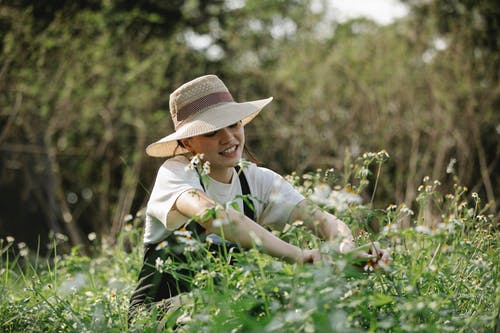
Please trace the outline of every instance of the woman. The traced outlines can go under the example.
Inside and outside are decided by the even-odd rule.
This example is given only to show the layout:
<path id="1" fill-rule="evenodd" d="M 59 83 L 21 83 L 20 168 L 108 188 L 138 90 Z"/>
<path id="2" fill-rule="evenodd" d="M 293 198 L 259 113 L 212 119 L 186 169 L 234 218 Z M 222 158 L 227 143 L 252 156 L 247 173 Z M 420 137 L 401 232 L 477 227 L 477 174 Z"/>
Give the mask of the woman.
<path id="1" fill-rule="evenodd" d="M 300 220 L 317 235 L 326 240 L 338 242 L 341 254 L 354 250 L 353 237 L 347 225 L 334 216 L 315 207 L 280 176 L 272 171 L 250 163 L 242 169 L 238 165 L 246 148 L 245 143 L 244 125 L 250 122 L 273 98 L 241 103 L 235 102 L 223 82 L 216 75 L 206 75 L 193 80 L 181 86 L 170 95 L 170 111 L 175 128 L 175 132 L 148 146 L 146 150 L 147 154 L 154 157 L 171 157 L 160 168 L 147 208 L 144 241 L 146 248 L 144 264 L 139 277 L 139 284 L 131 299 L 131 310 L 139 305 L 162 301 L 168 306 L 172 305 L 178 294 L 190 289 L 189 281 L 179 278 L 180 274 L 190 274 L 186 270 L 160 272 L 154 267 L 157 260 L 170 256 L 181 261 L 186 260 L 183 253 L 173 251 L 179 243 L 175 235 L 193 233 L 203 239 L 207 238 L 214 244 L 222 245 L 224 241 L 227 247 L 250 249 L 257 243 L 263 252 L 291 263 L 314 263 L 321 260 L 319 249 L 301 249 L 282 240 L 265 228 L 270 227 L 278 228 L 291 221 Z M 390 254 L 374 244 L 370 251 L 358 253 L 357 256 L 374 260 L 390 261 Z M 236 199 L 238 210 L 232 206 L 221 208 L 223 204 Z M 241 200 L 246 194 L 255 200 Z M 187 224 L 191 230 L 178 230 Z M 205 165 L 205 172 L 201 169 L 200 165 Z M 219 238 L 222 233 L 226 240 Z"/>

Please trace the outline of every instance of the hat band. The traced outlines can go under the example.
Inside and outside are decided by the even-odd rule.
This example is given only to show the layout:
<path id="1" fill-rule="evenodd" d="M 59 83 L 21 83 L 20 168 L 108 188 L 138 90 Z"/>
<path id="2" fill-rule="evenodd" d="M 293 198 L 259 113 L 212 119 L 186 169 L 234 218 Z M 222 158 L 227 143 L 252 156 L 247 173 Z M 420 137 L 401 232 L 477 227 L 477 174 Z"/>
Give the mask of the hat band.
<path id="1" fill-rule="evenodd" d="M 225 91 L 226 92 L 216 92 L 202 97 L 184 106 L 178 110 L 176 118 L 179 123 L 186 119 L 193 114 L 201 111 L 202 110 L 222 102 L 232 102 L 233 98 L 229 92 Z"/>

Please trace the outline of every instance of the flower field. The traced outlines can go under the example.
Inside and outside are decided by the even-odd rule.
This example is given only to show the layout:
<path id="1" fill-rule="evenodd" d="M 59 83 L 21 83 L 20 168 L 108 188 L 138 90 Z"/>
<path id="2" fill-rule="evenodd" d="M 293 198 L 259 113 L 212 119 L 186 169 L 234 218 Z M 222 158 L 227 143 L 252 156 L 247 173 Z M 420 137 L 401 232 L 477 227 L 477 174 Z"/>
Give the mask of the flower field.
<path id="1" fill-rule="evenodd" d="M 142 212 L 128 220 L 116 246 L 104 246 L 92 235 L 96 255 L 90 257 L 82 255 L 76 247 L 68 254 L 59 254 L 58 250 L 65 242 L 64 235 L 53 235 L 53 255 L 49 260 L 36 256 L 36 249 L 28 249 L 13 238 L 1 239 L 0 304 L 0 332 L 169 332 L 175 330 L 179 332 L 499 332 L 500 280 L 500 231 L 494 216 L 486 214 L 487 206 L 476 193 L 469 193 L 466 188 L 456 185 L 451 193 L 440 193 L 439 182 L 425 178 L 418 190 L 419 194 L 414 210 L 403 204 L 389 204 L 384 208 L 373 208 L 371 202 L 377 186 L 372 187 L 372 194 L 363 196 L 369 185 L 383 180 L 379 171 L 385 157 L 381 154 L 370 154 L 353 161 L 351 171 L 340 174 L 333 170 L 315 172 L 300 176 L 292 174 L 288 179 L 307 196 L 326 209 L 333 211 L 355 230 L 358 245 L 377 241 L 392 251 L 393 261 L 387 268 L 360 265 L 351 257 L 337 253 L 335 245 L 322 243 L 305 231 L 299 221 L 295 221 L 279 232 L 280 236 L 292 243 L 310 247 L 320 246 L 328 260 L 316 265 L 292 265 L 262 254 L 256 249 L 233 255 L 238 263 L 232 266 L 210 253 L 204 244 L 197 244 L 195 252 L 188 251 L 194 260 L 187 264 L 194 272 L 194 289 L 186 296 L 187 302 L 177 310 L 166 314 L 155 308 L 139 311 L 134 321 L 128 324 L 128 299 L 134 288 L 142 260 L 141 238 Z M 171 262 L 157 262 L 158 269 L 167 269 Z"/>

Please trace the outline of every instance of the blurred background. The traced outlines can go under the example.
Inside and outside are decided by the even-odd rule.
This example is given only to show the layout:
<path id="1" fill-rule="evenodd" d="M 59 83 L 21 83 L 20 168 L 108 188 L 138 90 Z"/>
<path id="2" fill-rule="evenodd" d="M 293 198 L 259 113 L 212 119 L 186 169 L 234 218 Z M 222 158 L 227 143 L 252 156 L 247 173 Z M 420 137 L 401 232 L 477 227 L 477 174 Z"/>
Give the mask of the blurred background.
<path id="1" fill-rule="evenodd" d="M 12 236 L 43 253 L 52 234 L 68 235 L 70 245 L 89 246 L 89 235 L 111 243 L 129 217 L 145 206 L 156 172 L 163 160 L 145 156 L 144 146 L 173 131 L 168 109 L 168 94 L 184 82 L 211 72 L 223 78 L 237 102 L 274 96 L 274 102 L 246 128 L 248 144 L 265 166 L 284 174 L 295 171 L 300 174 L 320 168 L 342 170 L 347 157 L 384 149 L 391 155 L 380 176 L 374 207 L 384 208 L 393 202 L 414 206 L 418 187 L 425 175 L 440 181 L 443 193 L 452 192 L 454 183 L 461 183 L 490 203 L 487 213 L 497 216 L 500 191 L 500 5 L 499 1 L 441 0 L 389 2 L 378 1 L 262 0 L 208 0 L 134 1 L 116 0 L 59 1 L 9 0 L 0 2 L 0 237 Z"/>

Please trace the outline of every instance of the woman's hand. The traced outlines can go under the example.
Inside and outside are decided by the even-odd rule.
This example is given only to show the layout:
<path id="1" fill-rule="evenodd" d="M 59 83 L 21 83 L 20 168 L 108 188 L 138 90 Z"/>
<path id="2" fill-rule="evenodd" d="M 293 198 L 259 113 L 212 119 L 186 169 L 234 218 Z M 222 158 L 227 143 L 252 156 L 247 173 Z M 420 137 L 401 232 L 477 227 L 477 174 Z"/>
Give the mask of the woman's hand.
<path id="1" fill-rule="evenodd" d="M 314 263 L 312 264 L 319 263 L 322 259 L 322 257 L 320 252 L 319 249 L 308 249 L 304 250 L 301 250 L 301 253 L 297 259 L 296 262 L 300 264 L 309 263 Z"/>
<path id="2" fill-rule="evenodd" d="M 356 266 L 362 271 L 371 270 L 370 267 L 375 268 L 380 267 L 385 269 L 392 261 L 390 253 L 387 249 L 381 248 L 378 242 L 369 243 L 356 248 L 353 243 L 349 241 L 341 242 L 339 249 L 342 254 L 352 255 L 353 259 L 357 262 Z M 308 249 L 304 250 L 300 250 L 299 255 L 295 261 L 300 264 L 309 263 L 318 263 L 325 260 L 331 260 L 329 256 L 322 255 L 319 249 Z"/>
<path id="3" fill-rule="evenodd" d="M 354 258 L 360 261 L 359 267 L 363 269 L 367 266 L 372 267 L 380 267 L 385 268 L 392 262 L 392 258 L 390 254 L 389 250 L 381 248 L 379 242 L 372 242 L 356 248 L 351 248 L 351 246 L 346 246 L 346 252 L 342 251 L 342 242 L 341 245 L 341 252 L 344 253 L 349 254 L 349 253 L 353 254 Z"/>

